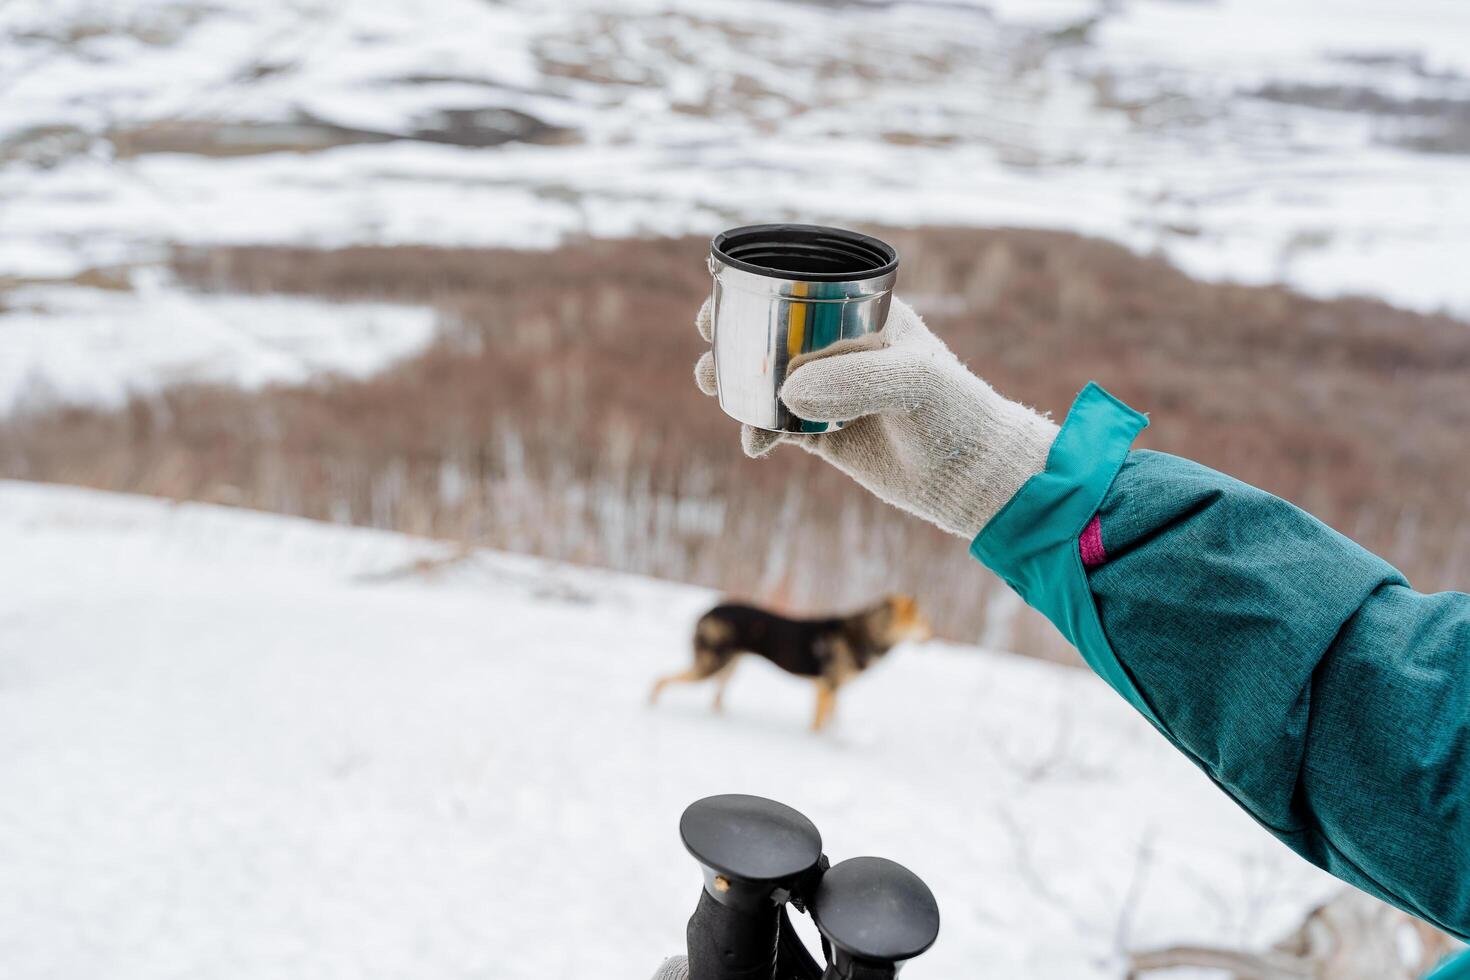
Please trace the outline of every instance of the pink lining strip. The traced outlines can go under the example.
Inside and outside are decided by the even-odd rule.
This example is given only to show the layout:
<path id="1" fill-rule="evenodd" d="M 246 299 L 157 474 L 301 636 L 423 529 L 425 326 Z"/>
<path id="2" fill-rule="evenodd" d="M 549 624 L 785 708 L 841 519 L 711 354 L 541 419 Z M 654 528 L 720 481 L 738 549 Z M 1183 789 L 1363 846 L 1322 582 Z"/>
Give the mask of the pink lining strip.
<path id="1" fill-rule="evenodd" d="M 1087 567 L 1099 566 L 1107 561 L 1107 555 L 1102 542 L 1100 520 L 1098 516 L 1094 515 L 1084 529 L 1079 538 L 1079 545 L 1082 562 Z"/>

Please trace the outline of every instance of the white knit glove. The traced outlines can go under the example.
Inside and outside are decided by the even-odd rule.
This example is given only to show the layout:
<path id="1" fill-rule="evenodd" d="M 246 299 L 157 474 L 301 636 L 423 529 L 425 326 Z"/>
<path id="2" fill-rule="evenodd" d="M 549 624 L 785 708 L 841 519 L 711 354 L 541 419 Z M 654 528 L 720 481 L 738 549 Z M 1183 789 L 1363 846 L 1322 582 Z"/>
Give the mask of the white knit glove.
<path id="1" fill-rule="evenodd" d="M 972 539 L 1031 476 L 1042 471 L 1058 426 L 1033 410 L 1004 398 L 960 362 L 906 303 L 894 299 L 879 343 L 846 342 L 797 360 L 779 395 L 798 417 L 812 421 L 850 421 L 840 430 L 811 435 L 778 433 L 742 425 L 742 446 L 749 457 L 763 456 L 781 442 L 792 442 L 828 461 L 883 500 L 919 516 L 958 536 Z M 717 394 L 713 355 L 706 351 L 695 365 L 696 382 L 705 394 Z M 706 301 L 695 322 L 705 340 L 711 338 L 710 303 Z"/>
<path id="2" fill-rule="evenodd" d="M 689 980 L 688 962 L 686 956 L 680 955 L 667 959 L 654 975 L 652 980 Z"/>

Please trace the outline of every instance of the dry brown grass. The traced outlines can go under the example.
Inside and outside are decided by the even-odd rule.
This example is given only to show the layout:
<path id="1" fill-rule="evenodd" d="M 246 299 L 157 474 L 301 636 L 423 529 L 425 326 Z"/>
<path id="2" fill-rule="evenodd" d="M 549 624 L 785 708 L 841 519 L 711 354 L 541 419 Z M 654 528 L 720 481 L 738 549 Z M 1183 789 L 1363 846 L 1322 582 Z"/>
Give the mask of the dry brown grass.
<path id="1" fill-rule="evenodd" d="M 1060 643 L 1043 623 L 1011 612 L 1000 588 L 953 539 L 878 503 L 796 449 L 756 462 L 740 456 L 733 425 L 691 385 L 690 368 L 702 345 L 688 321 L 708 287 L 701 240 L 578 243 L 550 253 L 414 248 L 359 248 L 325 252 L 256 247 L 181 253 L 178 274 L 201 288 L 423 301 L 443 310 L 443 335 L 433 349 L 368 381 L 333 380 L 253 394 L 204 386 L 175 389 L 117 411 L 71 410 L 15 420 L 0 432 L 0 474 L 235 504 L 448 537 L 707 584 L 801 610 L 850 605 L 888 588 L 922 595 L 944 633 L 1058 655 Z M 884 232 L 905 254 L 900 287 L 958 352 L 1002 390 L 1061 416 L 1080 385 L 1094 378 L 1155 418 L 1141 444 L 1196 458 L 1296 501 L 1402 566 L 1421 587 L 1442 588 L 1470 579 L 1470 496 L 1462 479 L 1470 457 L 1470 327 L 1450 319 L 1413 315 L 1367 300 L 1313 301 L 1280 289 L 1205 284 L 1109 244 L 1054 232 L 928 229 Z"/>

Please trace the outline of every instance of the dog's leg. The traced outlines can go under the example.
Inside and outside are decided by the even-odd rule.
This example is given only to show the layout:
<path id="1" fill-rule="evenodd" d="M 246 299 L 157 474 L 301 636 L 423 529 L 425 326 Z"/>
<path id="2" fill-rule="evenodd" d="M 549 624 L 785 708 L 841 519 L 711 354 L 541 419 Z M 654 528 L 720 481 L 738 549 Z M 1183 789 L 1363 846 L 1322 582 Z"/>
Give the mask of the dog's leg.
<path id="1" fill-rule="evenodd" d="M 816 682 L 817 696 L 814 718 L 811 728 L 813 732 L 820 732 L 828 722 L 835 709 L 835 700 L 837 687 L 825 678 L 818 678 Z"/>
<path id="2" fill-rule="evenodd" d="M 666 686 L 676 683 L 694 683 L 705 679 L 709 675 L 696 668 L 682 672 L 665 676 L 658 679 L 650 690 L 649 702 L 651 706 L 656 704 L 659 696 Z"/>
<path id="3" fill-rule="evenodd" d="M 724 707 L 724 693 L 733 673 L 737 660 L 733 658 L 714 675 L 716 683 L 716 690 L 711 709 L 716 713 L 723 713 Z"/>
<path id="4" fill-rule="evenodd" d="M 693 683 L 705 680 L 717 674 L 731 663 L 734 654 L 697 646 L 694 655 L 694 664 L 689 670 L 663 677 L 656 681 L 650 693 L 649 704 L 655 704 L 661 692 L 667 685 L 677 683 Z"/>
<path id="5" fill-rule="evenodd" d="M 830 688 L 827 700 L 827 715 L 824 721 L 824 728 L 835 716 L 838 697 L 842 684 L 838 683 L 830 683 Z"/>

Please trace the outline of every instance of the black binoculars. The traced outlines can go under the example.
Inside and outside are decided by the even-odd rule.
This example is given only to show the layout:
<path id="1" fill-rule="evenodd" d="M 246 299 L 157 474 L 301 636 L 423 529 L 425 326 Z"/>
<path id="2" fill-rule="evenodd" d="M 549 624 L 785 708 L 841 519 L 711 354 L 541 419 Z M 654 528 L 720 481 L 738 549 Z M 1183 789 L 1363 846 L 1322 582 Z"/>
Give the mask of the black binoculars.
<path id="1" fill-rule="evenodd" d="M 731 794 L 701 799 L 688 807 L 679 822 L 682 841 L 703 869 L 704 883 L 697 907 L 687 926 L 689 980 L 887 980 L 896 976 L 903 963 L 930 948 L 938 934 L 938 906 L 929 888 L 906 867 L 879 857 L 857 857 L 829 866 L 818 830 L 803 814 L 778 802 L 754 796 Z M 820 966 L 792 927 L 787 906 L 810 914 L 821 936 L 825 966 Z"/>

